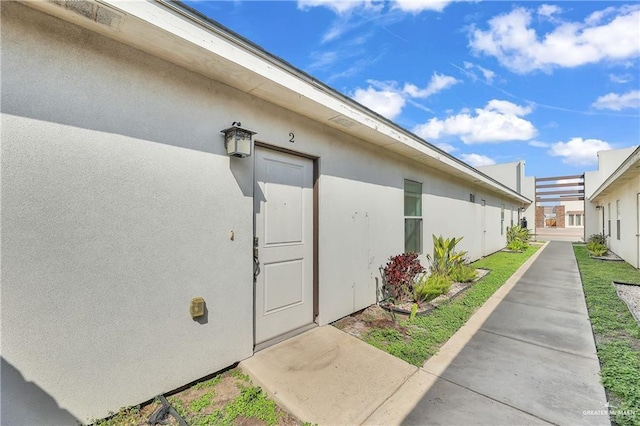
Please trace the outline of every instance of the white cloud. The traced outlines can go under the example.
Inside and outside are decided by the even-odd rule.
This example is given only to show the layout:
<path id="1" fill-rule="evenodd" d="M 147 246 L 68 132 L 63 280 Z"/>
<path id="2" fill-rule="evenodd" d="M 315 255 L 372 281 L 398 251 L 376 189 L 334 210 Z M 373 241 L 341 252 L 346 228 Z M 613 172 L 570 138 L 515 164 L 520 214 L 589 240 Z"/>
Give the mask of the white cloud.
<path id="1" fill-rule="evenodd" d="M 416 14 L 426 10 L 431 11 L 441 12 L 448 5 L 454 1 L 452 0 L 395 0 L 393 8 L 402 10 L 402 11 L 411 13 Z"/>
<path id="2" fill-rule="evenodd" d="M 419 89 L 413 84 L 406 82 L 403 89 L 399 89 L 397 81 L 386 81 L 368 80 L 369 85 L 366 89 L 358 88 L 354 91 L 352 97 L 357 101 L 389 119 L 393 120 L 399 115 L 406 104 L 408 102 L 415 106 L 424 110 L 429 109 L 412 101 L 411 98 L 425 98 L 430 96 L 462 81 L 460 81 L 452 77 L 434 73 L 429 83 L 425 89 Z"/>
<path id="3" fill-rule="evenodd" d="M 437 147 L 444 151 L 448 153 L 451 153 L 457 150 L 457 148 L 450 144 L 446 143 L 440 143 L 435 145 L 437 146 Z"/>
<path id="4" fill-rule="evenodd" d="M 334 12 L 337 16 L 331 26 L 322 37 L 322 42 L 325 43 L 333 41 L 340 38 L 345 34 L 361 26 L 369 21 L 369 17 L 379 15 L 384 8 L 384 2 L 369 0 L 297 0 L 297 8 L 304 11 L 317 7 L 322 7 L 327 8 Z"/>
<path id="5" fill-rule="evenodd" d="M 335 51 L 327 51 L 323 52 L 311 52 L 310 56 L 313 62 L 307 67 L 312 70 L 318 69 L 322 69 L 330 66 L 340 59 L 342 59 L 339 54 Z"/>
<path id="6" fill-rule="evenodd" d="M 487 84 L 491 85 L 496 77 L 496 73 L 493 71 L 476 64 L 467 61 L 463 62 L 464 68 L 463 72 L 474 81 L 478 80 L 479 77 L 477 75 L 473 70 L 476 69 L 480 71 L 484 78 L 484 80 Z"/>
<path id="7" fill-rule="evenodd" d="M 452 77 L 434 72 L 426 88 L 424 89 L 418 89 L 415 85 L 408 83 L 405 84 L 403 92 L 412 97 L 417 98 L 426 98 L 434 94 L 461 82 L 462 81 Z"/>
<path id="8" fill-rule="evenodd" d="M 618 111 L 629 108 L 634 109 L 640 108 L 640 89 L 622 94 L 610 93 L 600 97 L 591 105 L 598 109 L 606 109 Z"/>
<path id="9" fill-rule="evenodd" d="M 357 8 L 361 8 L 378 10 L 382 7 L 379 3 L 368 0 L 298 0 L 297 5 L 298 9 L 305 10 L 314 7 L 327 7 L 339 15 L 347 13 Z"/>
<path id="10" fill-rule="evenodd" d="M 360 88 L 356 89 L 353 98 L 358 102 L 366 106 L 381 115 L 391 120 L 392 120 L 400 114 L 405 104 L 405 100 L 403 95 L 392 89 L 384 89 L 378 90 L 370 85 L 368 88 L 364 89 Z"/>
<path id="11" fill-rule="evenodd" d="M 600 11 L 593 12 L 585 21 L 586 24 L 592 25 L 600 23 L 606 17 L 611 15 L 615 13 L 616 9 L 615 7 L 608 7 Z"/>
<path id="12" fill-rule="evenodd" d="M 536 141 L 535 140 L 530 142 L 527 144 L 534 147 L 543 148 L 548 148 L 552 145 L 546 142 Z"/>
<path id="13" fill-rule="evenodd" d="M 490 111 L 494 111 L 505 114 L 510 114 L 518 116 L 523 116 L 528 114 L 532 111 L 532 107 L 525 107 L 514 104 L 508 101 L 494 99 L 490 101 L 487 105 L 485 109 Z"/>
<path id="14" fill-rule="evenodd" d="M 385 2 L 373 0 L 297 0 L 297 8 L 304 10 L 314 7 L 325 7 L 330 9 L 335 13 L 339 15 L 343 15 L 351 13 L 354 9 L 363 9 L 375 11 L 380 11 L 384 8 Z M 396 0 L 392 2 L 391 9 L 398 10 L 408 13 L 417 14 L 424 11 L 432 11 L 439 12 L 443 11 L 445 7 L 457 0 Z"/>
<path id="15" fill-rule="evenodd" d="M 630 82 L 632 79 L 631 75 L 626 74 L 610 74 L 609 77 L 610 81 L 614 83 L 622 83 L 622 84 Z"/>
<path id="16" fill-rule="evenodd" d="M 562 10 L 559 6 L 555 5 L 544 4 L 539 7 L 537 11 L 538 15 L 539 15 L 546 18 L 550 18 L 555 14 L 559 14 Z"/>
<path id="17" fill-rule="evenodd" d="M 474 167 L 493 165 L 496 164 L 496 161 L 486 156 L 478 154 L 473 153 L 471 154 L 462 154 L 461 157 L 464 161 Z"/>
<path id="18" fill-rule="evenodd" d="M 507 101 L 491 100 L 485 108 L 477 108 L 474 116 L 470 111 L 466 110 L 442 120 L 434 118 L 423 124 L 416 126 L 413 131 L 418 135 L 428 140 L 437 140 L 446 135 L 458 136 L 465 144 L 484 143 L 497 143 L 511 141 L 526 141 L 532 139 L 538 133 L 532 123 L 520 117 L 530 112 L 530 108 L 517 105 Z"/>
<path id="19" fill-rule="evenodd" d="M 484 77 L 486 82 L 490 85 L 493 81 L 496 75 L 495 72 L 480 66 L 478 66 Z"/>
<path id="20" fill-rule="evenodd" d="M 621 62 L 640 56 L 640 24 L 640 5 L 606 9 L 589 17 L 583 22 L 559 22 L 551 32 L 539 35 L 531 26 L 532 12 L 528 9 L 519 7 L 506 14 L 496 16 L 488 21 L 489 27 L 486 31 L 473 27 L 470 35 L 470 46 L 474 52 L 497 58 L 502 65 L 517 73 L 525 73 L 537 70 L 549 71 L 556 67 L 570 68 L 603 61 L 614 61 Z"/>
<path id="21" fill-rule="evenodd" d="M 566 143 L 562 142 L 554 143 L 549 151 L 549 155 L 562 157 L 563 163 L 573 165 L 588 165 L 597 163 L 597 153 L 600 151 L 612 149 L 612 146 L 607 142 L 596 139 L 591 139 L 573 138 Z"/>

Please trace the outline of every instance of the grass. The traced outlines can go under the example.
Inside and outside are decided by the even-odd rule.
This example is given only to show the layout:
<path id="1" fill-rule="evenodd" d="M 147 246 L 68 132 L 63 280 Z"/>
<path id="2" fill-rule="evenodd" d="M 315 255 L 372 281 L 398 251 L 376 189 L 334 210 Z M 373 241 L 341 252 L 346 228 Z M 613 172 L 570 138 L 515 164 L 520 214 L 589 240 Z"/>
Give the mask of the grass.
<path id="1" fill-rule="evenodd" d="M 611 281 L 622 281 L 632 283 L 640 283 L 640 272 L 625 262 L 607 262 L 590 258 L 587 249 L 584 245 L 574 245 L 574 250 L 581 274 L 585 298 L 596 342 L 597 353 L 601 364 L 601 381 L 606 390 L 612 406 L 612 420 L 619 425 L 640 425 L 640 327 L 629 311 L 626 305 L 617 295 Z"/>
<path id="2" fill-rule="evenodd" d="M 248 377 L 237 369 L 233 369 L 219 374 L 208 380 L 200 382 L 167 398 L 168 402 L 189 425 L 196 426 L 207 426 L 211 425 L 230 426 L 235 424 L 286 425 L 299 425 L 300 423 L 287 413 L 280 409 L 260 388 L 253 385 Z M 145 424 L 153 412 L 161 406 L 157 401 L 153 401 L 149 405 L 125 408 L 108 418 L 96 421 L 96 425 L 105 426 L 136 425 Z M 176 420 L 172 417 L 168 417 L 168 424 L 177 424 Z"/>
<path id="3" fill-rule="evenodd" d="M 442 304 L 426 315 L 417 317 L 410 321 L 401 321 L 400 325 L 403 332 L 388 328 L 374 328 L 364 335 L 363 339 L 370 344 L 410 363 L 420 367 L 428 358 L 435 354 L 444 343 L 456 333 L 485 301 L 531 256 L 538 250 L 540 246 L 531 246 L 521 253 L 512 253 L 498 252 L 473 263 L 472 266 L 476 268 L 490 269 L 491 273 L 484 277 L 471 287 L 460 297 Z"/>

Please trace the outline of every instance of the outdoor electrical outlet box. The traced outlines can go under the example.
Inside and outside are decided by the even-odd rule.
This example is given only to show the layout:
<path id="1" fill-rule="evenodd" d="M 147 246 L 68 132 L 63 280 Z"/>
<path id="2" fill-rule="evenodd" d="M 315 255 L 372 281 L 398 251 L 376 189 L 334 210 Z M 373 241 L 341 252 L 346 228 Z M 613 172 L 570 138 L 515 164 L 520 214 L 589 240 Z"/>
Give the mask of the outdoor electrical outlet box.
<path id="1" fill-rule="evenodd" d="M 193 319 L 204 315 L 205 311 L 205 302 L 203 298 L 201 297 L 197 297 L 193 299 L 192 298 L 190 305 L 190 313 Z"/>

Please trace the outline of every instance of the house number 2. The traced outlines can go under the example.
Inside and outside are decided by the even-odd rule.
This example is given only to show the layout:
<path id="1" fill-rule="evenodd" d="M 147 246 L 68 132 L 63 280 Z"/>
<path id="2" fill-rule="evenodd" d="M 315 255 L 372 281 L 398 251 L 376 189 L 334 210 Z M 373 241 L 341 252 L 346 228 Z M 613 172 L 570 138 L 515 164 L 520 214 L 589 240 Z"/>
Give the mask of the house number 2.
<path id="1" fill-rule="evenodd" d="M 294 143 L 295 141 L 295 137 L 294 133 L 289 133 L 289 141 L 290 143 Z"/>

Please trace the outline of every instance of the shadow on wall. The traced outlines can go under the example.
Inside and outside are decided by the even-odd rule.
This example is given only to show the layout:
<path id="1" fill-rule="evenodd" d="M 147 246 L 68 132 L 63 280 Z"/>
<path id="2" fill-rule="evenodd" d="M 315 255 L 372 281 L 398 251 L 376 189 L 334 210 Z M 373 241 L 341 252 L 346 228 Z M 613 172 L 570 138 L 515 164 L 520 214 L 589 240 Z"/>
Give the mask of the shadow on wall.
<path id="1" fill-rule="evenodd" d="M 16 368 L 2 357 L 0 368 L 1 389 L 0 398 L 0 424 L 7 425 L 66 425 L 81 424 L 81 422 L 67 411 L 59 407 L 54 398 L 32 382 L 28 382 Z"/>

